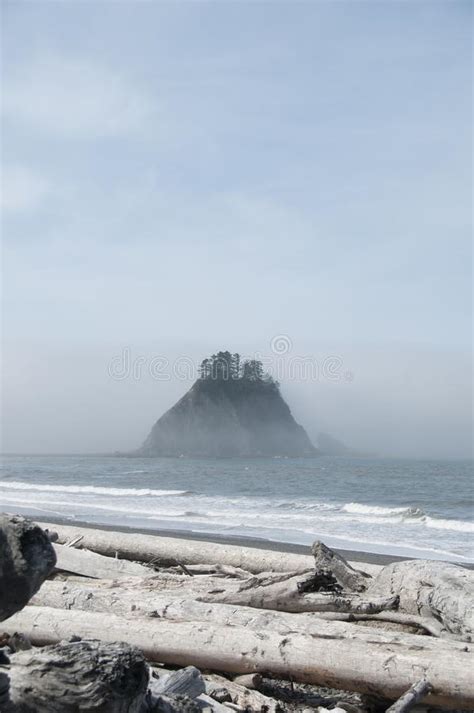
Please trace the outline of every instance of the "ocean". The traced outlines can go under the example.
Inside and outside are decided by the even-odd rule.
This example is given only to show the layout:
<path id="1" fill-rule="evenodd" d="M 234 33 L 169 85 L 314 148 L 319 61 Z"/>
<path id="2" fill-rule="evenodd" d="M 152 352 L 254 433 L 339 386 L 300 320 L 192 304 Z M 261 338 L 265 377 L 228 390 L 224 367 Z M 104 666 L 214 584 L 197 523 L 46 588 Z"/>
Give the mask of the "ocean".
<path id="1" fill-rule="evenodd" d="M 333 457 L 244 459 L 132 458 L 113 456 L 4 456 L 0 481 L 0 504 L 3 511 L 20 513 L 43 519 L 54 518 L 151 529 L 250 537 L 305 545 L 319 538 L 332 547 L 408 557 L 438 558 L 461 562 L 474 562 L 474 541 L 472 461 L 436 461 Z"/>

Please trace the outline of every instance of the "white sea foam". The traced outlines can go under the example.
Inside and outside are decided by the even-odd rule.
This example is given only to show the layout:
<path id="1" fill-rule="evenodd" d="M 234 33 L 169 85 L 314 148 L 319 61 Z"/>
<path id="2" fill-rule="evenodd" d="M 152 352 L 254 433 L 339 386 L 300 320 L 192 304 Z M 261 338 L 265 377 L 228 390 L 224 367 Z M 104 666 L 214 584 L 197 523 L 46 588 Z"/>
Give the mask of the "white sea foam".
<path id="1" fill-rule="evenodd" d="M 188 495 L 191 491 L 181 490 L 161 490 L 144 488 L 140 489 L 130 488 L 123 488 L 92 486 L 68 485 L 55 485 L 51 484 L 29 483 L 18 481 L 0 481 L 0 488 L 7 490 L 14 490 L 61 493 L 90 494 L 113 496 L 129 496 L 133 497 L 156 496 Z"/>
<path id="2" fill-rule="evenodd" d="M 61 507 L 63 511 L 55 511 L 55 514 L 61 515 L 68 514 L 78 514 L 79 511 L 85 511 L 92 512 L 95 510 L 103 511 L 136 517 L 153 515 L 162 518 L 184 518 L 188 516 L 187 511 L 174 509 L 167 507 L 161 510 L 157 508 L 150 509 L 137 507 L 125 504 L 120 505 L 115 502 L 108 504 L 96 501 L 92 502 L 88 501 L 44 499 L 22 499 L 6 496 L 0 498 L 2 502 L 20 506 L 26 506 L 35 508 L 39 505 Z M 52 507 L 48 507 L 49 512 L 53 512 Z"/>
<path id="3" fill-rule="evenodd" d="M 455 531 L 457 532 L 474 533 L 474 522 L 448 519 L 441 519 L 430 517 L 426 517 L 425 522 L 426 526 L 430 528 Z"/>
<path id="4" fill-rule="evenodd" d="M 402 517 L 422 517 L 425 513 L 420 509 L 416 507 L 388 507 L 384 506 L 368 505 L 353 502 L 344 505 L 341 510 L 344 512 L 365 515 L 375 515 L 393 517 L 393 516 Z"/>
<path id="5" fill-rule="evenodd" d="M 397 519 L 401 524 L 422 525 L 428 528 L 458 532 L 474 533 L 474 523 L 466 520 L 459 520 L 438 518 L 426 515 L 422 510 L 416 507 L 396 507 L 370 506 L 357 503 L 350 503 L 343 506 L 342 511 L 350 514 L 352 513 L 361 515 L 361 521 L 370 522 L 379 522 L 383 523 L 384 519 Z M 381 516 L 382 519 L 377 519 L 370 517 L 374 515 Z"/>

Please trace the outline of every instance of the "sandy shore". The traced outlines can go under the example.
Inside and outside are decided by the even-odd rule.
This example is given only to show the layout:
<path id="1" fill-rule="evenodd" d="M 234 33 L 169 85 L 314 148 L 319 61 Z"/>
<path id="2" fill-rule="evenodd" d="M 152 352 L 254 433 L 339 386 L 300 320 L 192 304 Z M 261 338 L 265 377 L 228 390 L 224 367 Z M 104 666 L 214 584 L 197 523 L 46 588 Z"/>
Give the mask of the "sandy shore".
<path id="1" fill-rule="evenodd" d="M 182 539 L 209 542 L 247 547 L 265 550 L 306 555 L 310 554 L 310 546 L 290 543 L 278 542 L 266 539 L 243 536 L 236 536 L 220 535 L 212 533 L 200 533 L 187 530 L 178 530 L 141 528 L 91 523 L 79 520 L 69 520 L 65 518 L 49 518 L 32 518 L 37 522 L 53 522 L 59 525 L 70 525 L 76 527 L 87 527 L 101 530 L 116 531 Z M 382 554 L 331 548 L 344 556 L 348 561 L 384 565 L 391 562 L 400 561 L 406 558 Z"/>

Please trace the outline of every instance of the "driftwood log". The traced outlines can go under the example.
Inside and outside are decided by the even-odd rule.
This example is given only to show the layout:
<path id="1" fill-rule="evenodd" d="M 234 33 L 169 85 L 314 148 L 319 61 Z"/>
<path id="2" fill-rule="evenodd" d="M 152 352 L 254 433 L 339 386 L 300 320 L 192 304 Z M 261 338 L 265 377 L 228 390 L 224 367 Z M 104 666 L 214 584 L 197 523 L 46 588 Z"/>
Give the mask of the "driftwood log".
<path id="1" fill-rule="evenodd" d="M 145 698 L 148 682 L 148 668 L 144 658 L 139 650 L 123 643 L 101 643 L 94 640 L 60 644 L 18 653 L 11 656 L 10 679 L 10 702 L 3 710 L 7 713 L 75 713 L 79 711 L 99 713 L 139 713 Z"/>
<path id="2" fill-rule="evenodd" d="M 316 570 L 330 572 L 345 591 L 362 592 L 368 600 L 382 596 L 387 597 L 394 596 L 398 598 L 399 614 L 422 616 L 426 623 L 431 620 L 433 629 L 454 634 L 470 642 L 474 631 L 474 572 L 458 565 L 438 561 L 422 560 L 412 560 L 393 563 L 381 568 L 374 578 L 367 577 L 364 573 L 358 572 L 345 561 L 343 557 L 335 553 L 320 542 L 316 542 L 312 549 L 315 560 Z M 354 612 L 354 614 L 373 614 L 377 612 Z"/>
<path id="3" fill-rule="evenodd" d="M 292 579 L 282 583 L 259 585 L 260 580 L 252 587 L 246 586 L 242 591 L 233 587 L 226 589 L 224 584 L 219 585 L 218 591 L 206 582 L 207 587 L 200 586 L 196 592 L 191 583 L 185 588 L 166 590 L 141 589 L 136 586 L 129 589 L 125 586 L 114 586 L 110 583 L 103 588 L 66 582 L 46 582 L 44 586 L 33 599 L 32 603 L 44 606 L 53 606 L 65 609 L 80 608 L 92 610 L 97 603 L 97 610 L 120 612 L 124 614 L 135 610 L 147 616 L 183 597 L 190 603 L 195 599 L 195 603 L 226 604 L 285 612 L 349 612 L 368 615 L 395 608 L 398 602 L 397 597 L 364 599 L 356 595 L 299 594 L 296 585 L 296 580 Z"/>
<path id="4" fill-rule="evenodd" d="M 421 680 L 412 685 L 408 691 L 404 694 L 391 706 L 387 709 L 386 713 L 405 713 L 422 700 L 429 694 L 432 688 L 430 683 L 424 679 Z"/>
<path id="5" fill-rule="evenodd" d="M 469 645 L 458 641 L 371 628 L 371 620 L 414 625 L 425 632 L 470 640 L 474 621 L 469 599 L 474 592 L 472 573 L 460 567 L 437 562 L 401 562 L 365 573 L 317 541 L 312 548 L 313 558 L 209 543 L 198 543 L 159 537 L 53 526 L 60 541 L 69 545 L 57 545 L 58 569 L 72 574 L 68 581 L 46 581 L 29 607 L 3 624 L 5 632 L 23 631 L 37 645 L 55 644 L 66 638 L 100 639 L 121 650 L 103 661 L 115 659 L 115 671 L 121 665 L 117 657 L 125 646 L 134 660 L 139 657 L 147 671 L 142 655 L 129 645 L 134 645 L 151 661 L 182 666 L 187 665 L 248 677 L 268 672 L 279 677 L 396 699 L 392 713 L 402 713 L 427 694 L 427 680 L 431 689 L 427 702 L 455 708 L 474 707 L 472 684 L 472 653 Z M 70 707 L 81 700 L 81 669 L 89 679 L 88 694 L 107 679 L 100 664 L 85 670 L 80 658 L 57 646 L 40 650 L 41 655 L 56 649 L 55 659 L 32 664 L 37 675 L 26 674 L 37 651 L 25 651 L 11 656 L 11 690 L 8 694 L 5 676 L 0 675 L 0 710 L 15 713 L 83 710 L 126 713 L 193 713 L 198 710 L 223 711 L 249 709 L 278 712 L 278 703 L 254 690 L 215 675 L 203 677 L 192 667 L 154 678 L 145 697 L 145 686 L 136 697 L 110 693 L 91 706 L 85 698 L 78 708 Z M 57 669 L 76 678 L 77 691 L 58 679 L 54 706 L 47 698 L 48 680 Z M 83 654 L 81 646 L 108 646 L 88 641 L 64 644 Z M 174 569 L 156 572 L 132 559 Z M 121 679 L 124 684 L 133 667 L 125 661 Z M 126 639 L 128 646 L 115 644 Z M 9 694 L 8 709 L 4 703 Z"/>
<path id="6" fill-rule="evenodd" d="M 332 621 L 343 621 L 355 623 L 360 622 L 372 622 L 376 625 L 377 622 L 383 622 L 384 624 L 397 625 L 389 627 L 405 630 L 407 628 L 418 630 L 414 633 L 425 633 L 435 637 L 452 638 L 450 639 L 462 641 L 462 637 L 450 634 L 442 624 L 433 618 L 416 615 L 401 613 L 397 611 L 384 611 L 379 613 L 367 614 L 344 613 L 334 612 L 318 612 L 318 617 Z"/>
<path id="7" fill-rule="evenodd" d="M 237 588 L 223 588 L 219 591 L 199 597 L 201 601 L 216 602 L 287 612 L 312 612 L 325 611 L 348 612 L 362 614 L 372 614 L 397 608 L 398 604 L 398 596 L 363 597 L 357 594 L 327 593 L 312 592 L 301 586 L 307 583 L 298 575 L 275 582 L 274 577 L 265 574 L 253 577 L 240 583 Z"/>
<path id="8" fill-rule="evenodd" d="M 423 675 L 433 686 L 430 702 L 451 707 L 469 708 L 474 706 L 474 692 L 472 688 L 472 654 L 468 651 L 454 650 L 452 641 L 441 656 L 439 651 L 406 646 L 346 638 L 310 635 L 299 632 L 289 632 L 284 635 L 266 630 L 257 631 L 239 626 L 220 626 L 207 623 L 172 622 L 158 619 L 125 619 L 115 615 L 75 610 L 69 611 L 43 607 L 28 607 L 3 624 L 8 634 L 21 629 L 37 645 L 52 643 L 74 635 L 86 638 L 99 637 L 104 641 L 126 641 L 140 648 L 149 660 L 182 666 L 191 664 L 201 668 L 231 673 L 270 672 L 282 678 L 373 694 L 396 699 Z M 327 626 L 338 622 L 324 622 Z"/>
<path id="9" fill-rule="evenodd" d="M 118 577 L 146 577 L 153 574 L 153 570 L 139 563 L 111 557 L 107 557 L 92 551 L 74 549 L 74 547 L 55 544 L 53 545 L 56 555 L 56 569 L 92 578 L 103 579 Z"/>
<path id="10" fill-rule="evenodd" d="M 136 610 L 148 615 L 180 597 L 199 602 L 229 604 L 285 612 L 351 612 L 355 614 L 369 615 L 394 609 L 397 605 L 398 597 L 374 597 L 370 599 L 356 595 L 337 595 L 321 593 L 300 593 L 298 589 L 299 577 L 288 579 L 282 582 L 273 583 L 272 579 L 257 577 L 246 580 L 240 585 L 233 580 L 223 582 L 201 577 L 186 581 L 181 577 L 178 582 L 184 586 L 174 588 L 172 579 L 170 589 L 162 588 L 161 576 L 150 579 L 149 586 L 142 580 L 143 588 L 137 587 L 141 580 L 135 580 L 133 589 L 128 589 L 125 582 L 119 581 L 116 587 L 109 583 L 106 590 L 101 592 L 99 587 L 71 582 L 47 582 L 34 598 L 32 603 L 63 608 L 71 608 L 75 607 L 92 609 L 95 601 L 108 612 L 112 608 L 117 612 L 125 613 L 129 610 Z M 165 584 L 171 581 L 166 577 Z"/>
<path id="11" fill-rule="evenodd" d="M 47 535 L 39 526 L 27 519 L 18 516 L 0 515 L 0 620 L 4 620 L 25 606 L 31 597 L 38 589 L 54 567 L 56 559 L 53 548 Z"/>
<path id="12" fill-rule="evenodd" d="M 211 697 L 225 703 L 230 702 L 236 705 L 240 710 L 261 711 L 268 713 L 283 713 L 284 709 L 280 703 L 254 689 L 250 689 L 242 685 L 235 681 L 230 681 L 221 676 L 215 675 L 207 675 L 204 677 L 207 694 Z"/>
<path id="13" fill-rule="evenodd" d="M 207 603 L 185 598 L 169 596 L 166 592 L 156 592 L 134 586 L 127 588 L 120 583 L 107 582 L 84 585 L 74 582 L 47 581 L 31 601 L 31 605 L 61 609 L 111 613 L 126 618 L 132 619 L 149 617 L 175 621 L 199 622 L 225 626 L 240 626 L 259 631 L 271 631 L 285 635 L 290 632 L 306 633 L 311 636 L 344 639 L 368 640 L 374 644 L 412 647 L 416 646 L 420 652 L 425 649 L 437 651 L 442 655 L 450 651 L 466 652 L 466 645 L 461 642 L 389 631 L 367 627 L 358 627 L 354 624 L 337 621 L 328 621 L 313 613 L 299 614 L 281 612 L 217 603 Z M 148 579 L 144 584 L 150 586 Z M 386 616 L 393 614 L 387 611 Z"/>
<path id="14" fill-rule="evenodd" d="M 400 597 L 400 612 L 432 618 L 435 626 L 440 624 L 449 632 L 463 636 L 468 640 L 472 637 L 473 615 L 468 603 L 472 600 L 474 573 L 461 567 L 439 562 L 420 561 L 400 562 L 381 568 L 375 565 L 363 565 L 364 573 L 319 543 L 315 543 L 313 550 L 314 557 L 202 542 L 189 541 L 173 538 L 105 531 L 89 528 L 48 525 L 58 532 L 59 541 L 64 542 L 79 539 L 79 545 L 107 555 L 117 555 L 129 559 L 154 562 L 163 566 L 181 564 L 199 566 L 203 564 L 231 566 L 255 573 L 268 571 L 302 573 L 318 571 L 329 569 L 347 594 L 351 592 L 360 593 L 366 588 L 367 596 Z M 365 575 L 370 571 L 375 576 L 373 581 Z"/>
<path id="15" fill-rule="evenodd" d="M 399 610 L 410 614 L 418 614 L 441 623 L 449 631 L 471 641 L 474 631 L 474 572 L 457 565 L 443 562 L 426 560 L 411 560 L 391 564 L 384 567 L 371 582 L 366 592 L 368 596 L 379 596 L 383 592 L 384 596 L 397 595 L 399 599 Z"/>
<path id="16" fill-rule="evenodd" d="M 161 536 L 109 531 L 90 528 L 43 523 L 42 527 L 46 527 L 58 534 L 58 542 L 64 544 L 79 538 L 77 545 L 107 556 L 152 563 L 161 567 L 173 566 L 179 563 L 186 565 L 217 564 L 240 568 L 252 573 L 269 572 L 304 572 L 314 570 L 314 560 L 312 556 L 272 551 L 255 548 Z M 379 572 L 380 566 L 364 563 L 361 567 L 370 574 Z"/>

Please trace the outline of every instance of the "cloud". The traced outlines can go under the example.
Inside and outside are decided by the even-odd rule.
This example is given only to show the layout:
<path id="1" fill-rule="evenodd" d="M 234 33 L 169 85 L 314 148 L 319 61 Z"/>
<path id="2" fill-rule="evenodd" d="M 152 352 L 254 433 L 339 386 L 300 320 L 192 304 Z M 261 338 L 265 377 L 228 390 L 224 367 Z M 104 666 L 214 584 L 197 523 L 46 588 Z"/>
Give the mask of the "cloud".
<path id="1" fill-rule="evenodd" d="M 122 137 L 126 135 L 139 133 L 149 126 L 155 111 L 155 103 L 152 97 L 120 72 L 88 62 L 57 57 L 51 57 L 35 62 L 30 62 L 14 70 L 4 82 L 3 93 L 3 111 L 5 116 L 15 122 L 45 133 L 51 133 L 56 137 L 89 139 Z"/>
<path id="2" fill-rule="evenodd" d="M 15 213 L 35 210 L 41 205 L 51 190 L 51 185 L 49 181 L 42 176 L 27 168 L 19 165 L 5 165 L 2 169 L 2 185 L 0 205 L 2 212 L 8 212 Z"/>

